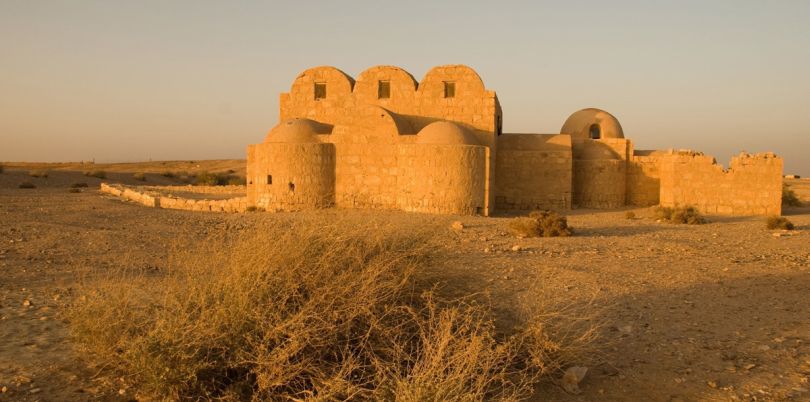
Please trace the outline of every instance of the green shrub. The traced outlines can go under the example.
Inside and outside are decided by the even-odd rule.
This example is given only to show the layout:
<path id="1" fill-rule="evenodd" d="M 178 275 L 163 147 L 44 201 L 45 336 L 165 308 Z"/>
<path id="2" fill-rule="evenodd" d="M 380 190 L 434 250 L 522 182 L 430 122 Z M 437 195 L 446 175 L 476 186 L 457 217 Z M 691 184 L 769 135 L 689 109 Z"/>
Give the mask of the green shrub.
<path id="1" fill-rule="evenodd" d="M 529 217 L 519 217 L 510 222 L 510 227 L 517 236 L 522 237 L 563 237 L 572 235 L 572 230 L 568 227 L 566 217 L 558 215 L 557 213 L 550 211 L 534 211 L 529 214 Z"/>
<path id="2" fill-rule="evenodd" d="M 677 208 L 658 206 L 655 211 L 657 219 L 670 223 L 679 224 L 705 224 L 707 221 L 699 212 L 695 207 L 689 206 L 675 207 Z"/>
<path id="3" fill-rule="evenodd" d="M 625 219 L 630 220 L 637 218 L 635 212 L 631 211 L 626 211 L 624 217 L 625 215 Z"/>
<path id="4" fill-rule="evenodd" d="M 178 246 L 168 260 L 167 269 L 156 275 L 119 272 L 79 290 L 80 295 L 67 311 L 73 337 L 115 374 L 136 382 L 139 389 L 158 400 L 346 400 L 453 401 L 518 400 L 528 397 L 540 375 L 550 374 L 549 367 L 561 368 L 574 362 L 553 361 L 571 346 L 568 335 L 588 340 L 589 328 L 555 327 L 542 315 L 528 317 L 531 328 L 508 337 L 495 330 L 491 307 L 468 300 L 443 300 L 432 291 L 434 285 L 416 277 L 433 259 L 426 234 L 392 232 L 379 223 L 366 225 L 333 221 L 325 228 L 320 219 L 308 220 L 299 217 L 294 224 L 263 224 L 235 237 L 225 234 L 210 239 L 197 251 Z"/>
<path id="5" fill-rule="evenodd" d="M 84 173 L 85 176 L 98 178 L 101 179 L 105 179 L 107 176 L 106 172 L 101 170 L 97 170 L 93 171 L 88 171 Z"/>
<path id="6" fill-rule="evenodd" d="M 802 203 L 799 199 L 795 193 L 787 183 L 783 183 L 782 192 L 782 205 L 788 206 L 801 207 Z"/>
<path id="7" fill-rule="evenodd" d="M 69 187 L 74 188 L 84 188 L 88 187 L 88 184 L 84 182 L 76 182 L 78 183 L 74 183 Z"/>
<path id="8" fill-rule="evenodd" d="M 795 225 L 786 218 L 779 216 L 769 216 L 766 220 L 766 225 L 767 229 L 773 230 L 777 229 L 788 230 L 793 230 Z"/>
<path id="9" fill-rule="evenodd" d="M 24 183 L 20 183 L 18 187 L 21 189 L 33 189 L 37 187 L 32 183 L 30 182 L 22 182 Z"/>
<path id="10" fill-rule="evenodd" d="M 29 176 L 37 178 L 46 178 L 49 176 L 49 172 L 46 170 L 33 170 L 29 172 Z"/>
<path id="11" fill-rule="evenodd" d="M 135 180 L 143 181 L 146 181 L 146 177 L 144 173 L 136 173 L 132 175 Z"/>

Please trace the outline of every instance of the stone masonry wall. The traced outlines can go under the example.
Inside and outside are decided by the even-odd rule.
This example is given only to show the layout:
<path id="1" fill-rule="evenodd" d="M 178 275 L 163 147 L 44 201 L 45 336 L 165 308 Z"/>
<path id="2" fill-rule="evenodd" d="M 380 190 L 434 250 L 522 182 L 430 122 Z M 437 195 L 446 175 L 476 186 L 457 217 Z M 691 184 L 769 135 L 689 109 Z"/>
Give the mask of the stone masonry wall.
<path id="1" fill-rule="evenodd" d="M 599 159 L 587 160 L 573 159 L 573 204 L 578 207 L 603 209 L 620 208 L 625 205 L 626 169 L 626 162 L 622 160 L 615 160 Z"/>
<path id="2" fill-rule="evenodd" d="M 408 144 L 398 146 L 399 175 L 397 185 L 397 208 L 407 211 L 467 215 L 484 215 L 486 205 L 485 190 L 488 168 L 488 148 L 481 146 L 458 145 Z"/>
<path id="3" fill-rule="evenodd" d="M 247 208 L 247 197 L 238 197 L 219 200 L 191 199 L 162 195 L 154 190 L 160 188 L 156 186 L 149 186 L 149 188 L 139 187 L 133 187 L 117 184 L 112 184 L 102 183 L 100 187 L 101 192 L 151 207 L 170 209 L 197 211 L 224 212 L 245 212 Z M 177 186 L 167 186 L 170 187 L 179 187 Z"/>
<path id="4" fill-rule="evenodd" d="M 637 206 L 651 206 L 659 204 L 660 188 L 660 166 L 664 157 L 665 159 L 668 151 L 636 151 L 627 165 L 627 196 L 626 200 L 628 205 Z"/>
<path id="5" fill-rule="evenodd" d="M 709 214 L 732 215 L 781 215 L 781 201 L 783 160 L 771 153 L 751 155 L 743 153 L 733 158 L 728 170 L 717 164 L 712 157 L 689 151 L 674 152 L 663 160 L 660 166 L 660 180 L 661 184 L 660 201 L 661 206 L 673 207 L 690 205 L 698 208 L 701 212 Z"/>
<path id="6" fill-rule="evenodd" d="M 498 152 L 496 158 L 494 185 L 495 191 L 495 207 L 499 210 L 570 209 L 572 200 L 572 162 L 571 137 L 566 135 L 516 134 L 503 134 L 498 139 Z"/>

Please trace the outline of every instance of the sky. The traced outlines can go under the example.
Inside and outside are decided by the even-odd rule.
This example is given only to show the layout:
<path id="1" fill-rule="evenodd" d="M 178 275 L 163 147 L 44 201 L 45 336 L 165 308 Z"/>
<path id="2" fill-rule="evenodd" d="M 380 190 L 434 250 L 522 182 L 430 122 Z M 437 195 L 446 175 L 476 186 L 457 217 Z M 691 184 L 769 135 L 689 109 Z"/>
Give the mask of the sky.
<path id="1" fill-rule="evenodd" d="M 785 174 L 810 174 L 810 0 L 546 1 L 261 1 L 0 1 L 0 161 L 121 161 L 244 158 L 247 144 L 259 142 L 278 121 L 279 93 L 287 92 L 298 73 L 312 66 L 332 65 L 355 77 L 373 65 L 399 65 L 420 80 L 433 65 L 468 64 L 480 74 L 487 88 L 497 92 L 504 113 L 504 132 L 557 133 L 568 115 L 585 107 L 603 108 L 617 117 L 637 149 L 695 149 L 714 156 L 725 166 L 736 153 L 772 151 L 785 158 Z"/>

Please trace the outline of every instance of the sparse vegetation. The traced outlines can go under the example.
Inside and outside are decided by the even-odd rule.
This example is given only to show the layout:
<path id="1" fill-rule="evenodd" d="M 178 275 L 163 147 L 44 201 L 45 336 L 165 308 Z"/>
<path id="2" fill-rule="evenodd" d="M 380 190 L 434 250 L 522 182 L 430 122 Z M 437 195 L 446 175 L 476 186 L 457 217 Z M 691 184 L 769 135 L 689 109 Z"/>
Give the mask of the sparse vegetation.
<path id="1" fill-rule="evenodd" d="M 133 178 L 136 180 L 142 181 L 146 181 L 146 178 L 145 173 L 144 173 L 138 172 L 140 173 L 135 173 L 133 174 Z"/>
<path id="2" fill-rule="evenodd" d="M 18 187 L 21 189 L 33 189 L 37 187 L 32 183 L 30 182 L 22 182 L 24 183 L 20 183 Z"/>
<path id="3" fill-rule="evenodd" d="M 531 394 L 533 385 L 541 376 L 559 372 L 571 362 L 562 360 L 596 344 L 593 322 L 578 321 L 580 325 L 567 325 L 562 316 L 532 313 L 520 332 L 507 336 L 495 330 L 492 312 L 487 304 L 471 298 L 448 300 L 440 297 L 434 285 L 418 274 L 441 259 L 429 252 L 429 238 L 418 233 L 399 234 L 380 226 L 362 227 L 334 222 L 327 226 L 313 220 L 297 220 L 293 223 L 258 227 L 233 239 L 228 233 L 208 240 L 202 251 L 180 246 L 171 256 L 167 269 L 159 274 L 123 272 L 86 287 L 69 312 L 72 333 L 83 346 L 158 399 L 289 400 L 356 400 L 445 401 L 520 400 Z M 265 241 L 273 233 L 273 243 Z"/>
<path id="4" fill-rule="evenodd" d="M 84 188 L 88 187 L 88 184 L 84 182 L 76 182 L 78 183 L 74 183 L 69 187 L 74 188 Z"/>
<path id="5" fill-rule="evenodd" d="M 246 183 L 245 178 L 227 173 L 210 173 L 206 171 L 201 171 L 196 176 L 194 182 L 195 185 L 215 186 L 230 185 L 243 185 Z"/>
<path id="6" fill-rule="evenodd" d="M 572 235 L 572 229 L 567 225 L 567 218 L 552 211 L 533 211 L 526 217 L 515 218 L 510 224 L 510 227 L 518 237 L 563 237 Z"/>
<path id="7" fill-rule="evenodd" d="M 4 167 L 1 163 L 0 165 L 0 173 L 3 173 L 4 171 Z"/>
<path id="8" fill-rule="evenodd" d="M 635 212 L 631 211 L 626 211 L 624 217 L 625 215 L 625 219 L 630 220 L 637 218 Z"/>
<path id="9" fill-rule="evenodd" d="M 33 170 L 29 172 L 29 176 L 36 178 L 47 178 L 49 174 L 50 173 L 46 170 Z"/>
<path id="10" fill-rule="evenodd" d="M 71 188 L 67 191 L 70 193 L 80 193 L 82 192 L 80 188 Z"/>
<path id="11" fill-rule="evenodd" d="M 783 183 L 782 192 L 782 204 L 785 206 L 801 207 L 802 203 L 795 193 L 787 183 Z"/>
<path id="12" fill-rule="evenodd" d="M 88 171 L 84 173 L 85 176 L 99 178 L 99 179 L 103 179 L 107 178 L 107 175 L 105 171 L 100 170 L 96 170 L 94 171 Z"/>
<path id="13" fill-rule="evenodd" d="M 779 216 L 769 216 L 766 220 L 766 225 L 767 229 L 772 230 L 778 229 L 787 230 L 793 230 L 795 225 L 786 218 Z"/>
<path id="14" fill-rule="evenodd" d="M 176 174 L 174 172 L 170 171 L 164 171 L 164 172 L 160 174 L 164 177 L 171 178 L 175 178 L 176 176 Z"/>
<path id="15" fill-rule="evenodd" d="M 689 206 L 683 206 L 674 208 L 670 207 L 662 207 L 660 206 L 655 209 L 656 218 L 659 220 L 676 224 L 705 224 L 707 221 L 699 212 L 695 207 Z"/>

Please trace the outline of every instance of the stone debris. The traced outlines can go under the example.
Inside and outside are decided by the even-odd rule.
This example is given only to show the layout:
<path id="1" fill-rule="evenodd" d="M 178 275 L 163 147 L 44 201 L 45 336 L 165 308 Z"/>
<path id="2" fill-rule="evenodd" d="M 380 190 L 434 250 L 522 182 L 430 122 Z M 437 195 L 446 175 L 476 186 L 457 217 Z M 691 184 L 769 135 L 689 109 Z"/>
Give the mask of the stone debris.
<path id="1" fill-rule="evenodd" d="M 452 230 L 459 232 L 463 231 L 464 227 L 464 225 L 462 222 L 458 221 L 454 221 L 451 225 Z"/>
<path id="2" fill-rule="evenodd" d="M 567 369 L 563 376 L 562 381 L 562 386 L 565 391 L 571 394 L 577 394 L 581 393 L 581 389 L 579 388 L 579 384 L 581 383 L 588 371 L 587 367 L 578 366 L 574 366 Z"/>

